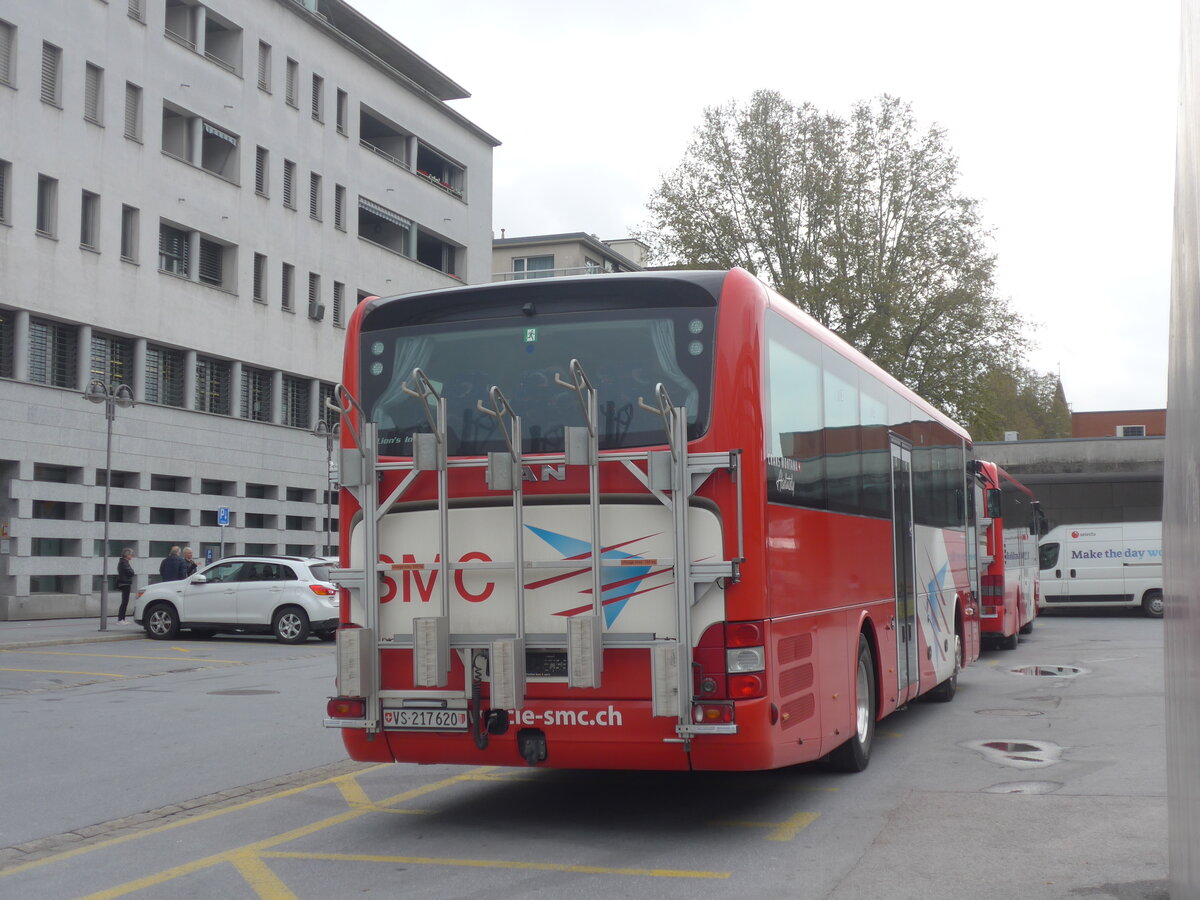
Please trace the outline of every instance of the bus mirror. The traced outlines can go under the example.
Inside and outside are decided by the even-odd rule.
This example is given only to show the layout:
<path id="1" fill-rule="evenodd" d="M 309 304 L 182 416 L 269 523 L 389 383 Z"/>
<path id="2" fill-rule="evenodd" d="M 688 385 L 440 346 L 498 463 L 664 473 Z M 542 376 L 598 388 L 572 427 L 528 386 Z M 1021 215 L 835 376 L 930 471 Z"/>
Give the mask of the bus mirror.
<path id="1" fill-rule="evenodd" d="M 993 488 L 986 491 L 986 502 L 987 516 L 993 519 L 1002 518 L 1001 503 L 1001 490 Z"/>

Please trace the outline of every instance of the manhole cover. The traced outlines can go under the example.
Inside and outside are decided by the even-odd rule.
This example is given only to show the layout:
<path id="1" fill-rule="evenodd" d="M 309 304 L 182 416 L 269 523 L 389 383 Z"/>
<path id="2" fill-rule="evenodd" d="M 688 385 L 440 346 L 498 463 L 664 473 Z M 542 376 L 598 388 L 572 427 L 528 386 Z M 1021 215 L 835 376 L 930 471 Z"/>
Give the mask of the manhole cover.
<path id="1" fill-rule="evenodd" d="M 1045 794 L 1053 792 L 1062 787 L 1062 783 L 1047 781 L 1029 781 L 1027 782 L 1018 782 L 1002 783 L 983 789 L 983 793 L 1018 794 Z"/>
<path id="2" fill-rule="evenodd" d="M 1002 717 L 1030 717 L 1044 715 L 1040 711 L 1024 709 L 987 709 L 977 710 L 975 714 Z"/>
<path id="3" fill-rule="evenodd" d="M 1049 766 L 1058 762 L 1063 748 L 1054 743 L 1042 741 L 1000 740 L 967 742 L 959 746 L 975 750 L 992 762 L 1019 768 L 1036 768 Z"/>
<path id="4" fill-rule="evenodd" d="M 1016 674 L 1035 676 L 1058 677 L 1072 677 L 1088 673 L 1088 670 L 1077 666 L 1049 665 L 1031 665 L 1009 669 Z"/>
<path id="5" fill-rule="evenodd" d="M 232 689 L 220 691 L 208 692 L 209 695 L 218 696 L 240 696 L 261 695 L 278 694 L 278 691 L 271 690 L 249 689 Z"/>

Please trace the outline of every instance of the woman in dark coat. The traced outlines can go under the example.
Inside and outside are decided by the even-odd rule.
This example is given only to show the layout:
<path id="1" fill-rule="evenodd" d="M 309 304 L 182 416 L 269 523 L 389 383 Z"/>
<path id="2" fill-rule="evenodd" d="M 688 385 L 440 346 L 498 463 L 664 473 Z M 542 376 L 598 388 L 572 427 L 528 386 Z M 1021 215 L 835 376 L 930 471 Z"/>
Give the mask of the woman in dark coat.
<path id="1" fill-rule="evenodd" d="M 118 563 L 117 572 L 117 585 L 121 592 L 122 599 L 119 610 L 118 623 L 126 623 L 126 613 L 135 576 L 134 570 L 131 563 L 133 552 L 132 548 L 125 548 Z"/>

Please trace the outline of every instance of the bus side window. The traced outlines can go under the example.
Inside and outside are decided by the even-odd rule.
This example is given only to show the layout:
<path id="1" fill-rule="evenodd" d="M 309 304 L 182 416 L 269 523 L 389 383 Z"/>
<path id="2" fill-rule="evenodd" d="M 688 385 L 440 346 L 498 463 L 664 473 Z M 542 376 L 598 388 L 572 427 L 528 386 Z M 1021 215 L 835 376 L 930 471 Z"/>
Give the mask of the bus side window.
<path id="1" fill-rule="evenodd" d="M 994 519 L 998 518 L 1002 518 L 1001 493 L 999 489 L 992 488 L 987 490 L 986 497 L 987 516 Z"/>

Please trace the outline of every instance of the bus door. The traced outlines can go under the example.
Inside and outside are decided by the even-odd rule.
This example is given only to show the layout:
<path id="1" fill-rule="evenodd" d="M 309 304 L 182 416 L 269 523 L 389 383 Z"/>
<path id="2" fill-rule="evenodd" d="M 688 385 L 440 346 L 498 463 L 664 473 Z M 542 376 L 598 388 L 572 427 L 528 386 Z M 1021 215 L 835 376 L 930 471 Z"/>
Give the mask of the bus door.
<path id="1" fill-rule="evenodd" d="M 894 575 L 895 579 L 898 691 L 901 704 L 917 693 L 919 674 L 917 612 L 915 574 L 915 549 L 912 492 L 912 453 L 910 444 L 893 435 L 890 446 L 892 482 L 892 513 L 894 540 Z"/>

